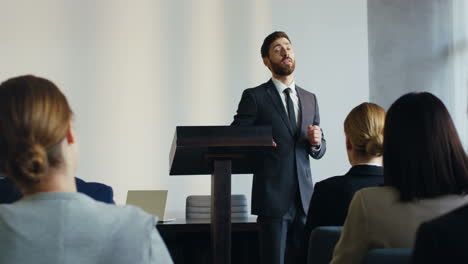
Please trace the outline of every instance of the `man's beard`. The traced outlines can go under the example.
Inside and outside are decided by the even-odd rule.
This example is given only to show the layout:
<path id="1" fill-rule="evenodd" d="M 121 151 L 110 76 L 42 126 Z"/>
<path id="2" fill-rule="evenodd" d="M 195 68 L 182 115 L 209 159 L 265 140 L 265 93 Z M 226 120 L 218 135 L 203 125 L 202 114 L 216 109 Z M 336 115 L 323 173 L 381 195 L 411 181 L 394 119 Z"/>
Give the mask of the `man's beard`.
<path id="1" fill-rule="evenodd" d="M 292 64 L 288 65 L 288 64 L 275 63 L 270 60 L 273 73 L 280 76 L 287 76 L 293 73 L 295 69 L 295 62 L 296 61 L 292 60 Z"/>

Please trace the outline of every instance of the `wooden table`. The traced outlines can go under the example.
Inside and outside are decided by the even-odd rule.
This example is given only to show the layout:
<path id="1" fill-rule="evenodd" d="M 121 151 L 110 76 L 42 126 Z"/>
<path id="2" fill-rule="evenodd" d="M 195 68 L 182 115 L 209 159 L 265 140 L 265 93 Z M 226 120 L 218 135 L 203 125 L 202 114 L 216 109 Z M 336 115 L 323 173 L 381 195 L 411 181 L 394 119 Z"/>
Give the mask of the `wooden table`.
<path id="1" fill-rule="evenodd" d="M 212 263 L 210 241 L 211 241 L 210 232 L 210 219 L 198 220 L 177 219 L 174 221 L 163 223 L 159 223 L 157 227 L 170 252 L 175 264 L 185 264 Z M 258 237 L 258 226 L 256 222 L 256 217 L 251 217 L 247 218 L 232 218 L 232 246 L 231 263 L 259 263 L 259 253 L 258 248 L 259 244 Z"/>

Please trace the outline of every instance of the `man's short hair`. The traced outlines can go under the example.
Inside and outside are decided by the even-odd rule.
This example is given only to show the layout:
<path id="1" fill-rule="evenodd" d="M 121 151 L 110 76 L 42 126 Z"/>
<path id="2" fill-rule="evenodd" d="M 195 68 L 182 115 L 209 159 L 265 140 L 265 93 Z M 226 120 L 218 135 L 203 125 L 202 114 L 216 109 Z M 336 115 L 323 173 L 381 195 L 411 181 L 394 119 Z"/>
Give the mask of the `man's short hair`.
<path id="1" fill-rule="evenodd" d="M 261 54 L 262 58 L 270 57 L 269 56 L 269 49 L 271 44 L 276 40 L 280 38 L 284 38 L 288 39 L 289 42 L 291 42 L 288 36 L 285 32 L 280 31 L 276 31 L 272 33 L 265 38 L 263 43 L 261 47 Z"/>

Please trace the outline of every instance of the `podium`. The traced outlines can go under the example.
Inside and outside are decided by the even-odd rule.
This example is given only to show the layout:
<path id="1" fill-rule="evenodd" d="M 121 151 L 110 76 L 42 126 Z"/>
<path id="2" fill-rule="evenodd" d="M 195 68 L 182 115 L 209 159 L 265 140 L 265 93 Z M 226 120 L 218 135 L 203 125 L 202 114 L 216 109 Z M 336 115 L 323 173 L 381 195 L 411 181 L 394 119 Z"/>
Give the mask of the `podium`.
<path id="1" fill-rule="evenodd" d="M 258 165 L 262 164 L 264 154 L 273 149 L 272 127 L 240 127 L 218 126 L 177 126 L 170 152 L 170 175 L 190 175 L 211 174 L 211 243 L 213 264 L 223 263 L 231 263 L 231 174 L 247 174 L 254 173 Z"/>

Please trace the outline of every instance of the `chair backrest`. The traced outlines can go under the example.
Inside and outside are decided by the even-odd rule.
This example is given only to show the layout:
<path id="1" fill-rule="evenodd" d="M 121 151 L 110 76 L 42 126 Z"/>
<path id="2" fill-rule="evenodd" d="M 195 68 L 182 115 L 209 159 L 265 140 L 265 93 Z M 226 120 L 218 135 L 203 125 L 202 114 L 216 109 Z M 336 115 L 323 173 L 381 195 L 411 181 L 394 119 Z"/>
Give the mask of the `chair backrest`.
<path id="1" fill-rule="evenodd" d="M 334 248 L 340 237 L 342 229 L 342 226 L 321 226 L 314 229 L 311 233 L 309 242 L 308 257 L 307 264 L 329 264 L 332 258 Z M 362 264 L 410 264 L 411 262 L 412 249 L 408 248 L 385 248 L 383 249 L 375 249 L 369 250 L 362 262 Z"/>
<path id="2" fill-rule="evenodd" d="M 334 248 L 340 237 L 342 226 L 319 226 L 312 231 L 309 240 L 308 259 L 307 264 L 326 264 L 331 261 Z"/>
<path id="3" fill-rule="evenodd" d="M 375 249 L 369 250 L 362 263 L 363 264 L 410 264 L 411 262 L 412 249 L 408 248 L 386 248 L 384 249 Z"/>

